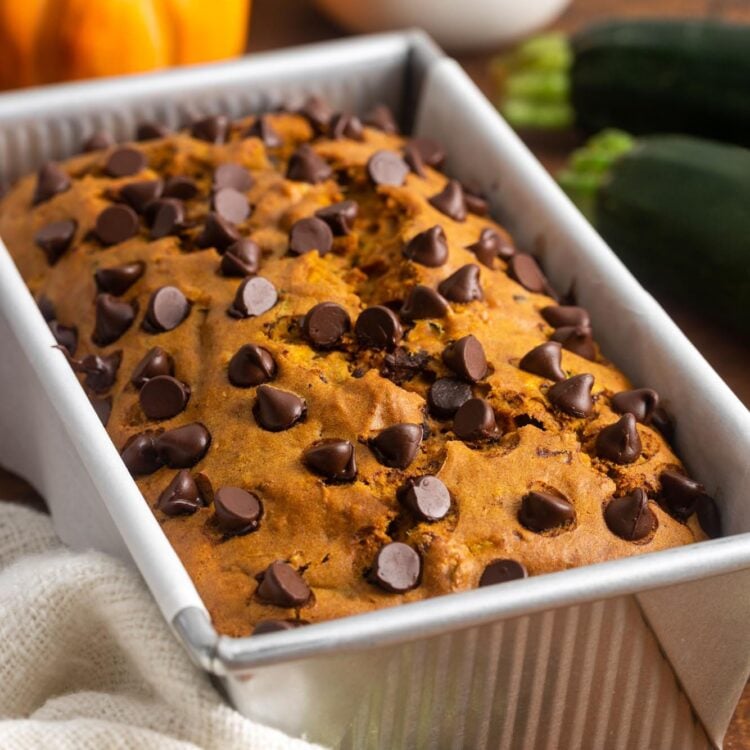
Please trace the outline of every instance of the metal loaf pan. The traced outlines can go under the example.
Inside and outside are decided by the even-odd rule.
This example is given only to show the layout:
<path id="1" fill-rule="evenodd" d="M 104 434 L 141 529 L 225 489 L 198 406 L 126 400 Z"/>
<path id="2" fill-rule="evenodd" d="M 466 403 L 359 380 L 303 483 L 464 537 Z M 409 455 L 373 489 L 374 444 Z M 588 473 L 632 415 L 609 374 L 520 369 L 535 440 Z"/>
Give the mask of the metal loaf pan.
<path id="1" fill-rule="evenodd" d="M 218 637 L 190 580 L 124 466 L 54 342 L 5 249 L 0 242 L 0 461 L 30 479 L 49 501 L 58 534 L 74 547 L 94 546 L 135 561 L 166 618 L 198 664 L 214 675 L 239 711 L 296 735 L 343 748 L 705 748 L 719 745 L 750 670 L 750 498 L 747 456 L 750 452 L 750 415 L 661 309 L 624 268 L 456 64 L 417 31 L 350 40 L 261 55 L 231 63 L 107 81 L 67 85 L 0 96 L 0 179 L 12 180 L 48 159 L 74 154 L 84 136 L 102 127 L 127 140 L 139 119 L 159 119 L 174 127 L 191 114 L 222 111 L 234 115 L 268 109 L 311 92 L 327 97 L 334 106 L 359 111 L 381 100 L 392 106 L 408 129 L 443 140 L 449 152 L 447 173 L 479 183 L 490 196 L 494 214 L 509 227 L 521 246 L 538 254 L 558 290 L 575 283 L 580 302 L 590 310 L 604 352 L 637 383 L 657 388 L 677 418 L 677 447 L 691 471 L 720 502 L 727 537 L 697 545 L 581 568 L 255 638 Z"/>

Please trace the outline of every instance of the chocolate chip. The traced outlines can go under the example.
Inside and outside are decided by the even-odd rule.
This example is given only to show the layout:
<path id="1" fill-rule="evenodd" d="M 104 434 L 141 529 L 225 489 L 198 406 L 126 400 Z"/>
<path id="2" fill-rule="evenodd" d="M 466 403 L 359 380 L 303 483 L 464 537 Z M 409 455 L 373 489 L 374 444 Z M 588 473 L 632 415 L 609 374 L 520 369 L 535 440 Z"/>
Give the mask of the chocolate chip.
<path id="1" fill-rule="evenodd" d="M 440 143 L 433 139 L 425 137 L 417 137 L 409 140 L 408 145 L 416 150 L 424 163 L 437 169 L 441 168 L 444 162 L 446 154 L 444 149 Z"/>
<path id="2" fill-rule="evenodd" d="M 414 236 L 407 244 L 404 249 L 404 256 L 408 259 L 428 267 L 440 267 L 448 260 L 448 248 L 446 236 L 442 228 L 437 225 Z"/>
<path id="3" fill-rule="evenodd" d="M 366 167 L 368 175 L 374 184 L 379 186 L 383 185 L 388 186 L 401 186 L 405 183 L 406 177 L 409 172 L 409 167 L 397 153 L 385 150 L 379 150 L 374 153 L 368 161 Z"/>
<path id="4" fill-rule="evenodd" d="M 213 176 L 213 186 L 215 190 L 220 190 L 224 188 L 231 188 L 243 193 L 249 190 L 253 184 L 253 178 L 247 169 L 238 164 L 232 162 L 219 165 L 214 171 Z"/>
<path id="5" fill-rule="evenodd" d="M 456 180 L 451 179 L 447 184 L 443 190 L 429 199 L 429 203 L 435 208 L 442 213 L 457 221 L 462 222 L 466 219 L 467 213 L 466 202 L 461 184 Z"/>
<path id="6" fill-rule="evenodd" d="M 54 304 L 46 295 L 40 294 L 35 300 L 38 308 L 44 319 L 47 322 L 55 320 L 57 316 Z"/>
<path id="7" fill-rule="evenodd" d="M 263 277 L 255 276 L 242 281 L 235 296 L 232 306 L 228 312 L 232 317 L 245 318 L 259 316 L 274 307 L 278 300 L 278 293 L 273 284 Z"/>
<path id="8" fill-rule="evenodd" d="M 107 355 L 88 355 L 79 362 L 72 363 L 75 370 L 85 374 L 84 382 L 87 389 L 98 394 L 104 393 L 110 389 L 114 383 L 122 360 L 122 351 L 117 351 Z"/>
<path id="9" fill-rule="evenodd" d="M 495 230 L 490 228 L 486 228 L 481 231 L 480 236 L 478 241 L 467 247 L 467 249 L 474 253 L 479 261 L 484 265 L 490 268 L 494 268 L 496 258 L 500 258 L 506 261 L 515 254 L 515 247 Z"/>
<path id="10" fill-rule="evenodd" d="M 174 286 L 168 285 L 159 288 L 152 293 L 144 321 L 144 330 L 151 332 L 163 332 L 172 330 L 182 323 L 187 317 L 190 311 L 190 303 L 181 290 Z"/>
<path id="11" fill-rule="evenodd" d="M 145 355 L 135 367 L 131 376 L 131 382 L 136 388 L 140 388 L 150 379 L 159 376 L 174 375 L 174 361 L 171 355 L 160 347 L 154 347 Z"/>
<path id="12" fill-rule="evenodd" d="M 539 533 L 568 526 L 574 523 L 576 516 L 574 508 L 571 502 L 564 498 L 547 493 L 532 491 L 524 496 L 518 514 L 518 519 L 522 525 L 532 531 Z"/>
<path id="13" fill-rule="evenodd" d="M 333 243 L 333 233 L 328 224 L 322 219 L 314 217 L 309 217 L 296 221 L 291 229 L 289 237 L 289 252 L 294 255 L 300 255 L 315 250 L 322 256 L 329 252 Z"/>
<path id="14" fill-rule="evenodd" d="M 309 144 L 302 144 L 292 155 L 289 161 L 287 172 L 287 179 L 315 184 L 329 179 L 332 175 L 333 171 L 329 164 L 315 152 Z"/>
<path id="15" fill-rule="evenodd" d="M 683 475 L 673 471 L 665 471 L 660 475 L 661 489 L 660 503 L 665 507 L 668 512 L 680 521 L 684 521 L 695 512 L 701 498 L 705 493 L 705 488 L 699 483 Z"/>
<path id="16" fill-rule="evenodd" d="M 483 292 L 480 283 L 480 267 L 473 263 L 464 265 L 439 284 L 438 287 L 439 292 L 447 299 L 454 302 L 465 303 L 483 299 Z"/>
<path id="17" fill-rule="evenodd" d="M 698 503 L 697 510 L 697 515 L 700 526 L 709 538 L 719 538 L 722 534 L 722 526 L 720 513 L 717 505 L 714 499 L 707 495 L 703 495 Z"/>
<path id="18" fill-rule="evenodd" d="M 306 118 L 317 135 L 323 134 L 327 129 L 333 115 L 333 111 L 325 100 L 320 97 L 314 95 L 307 98 L 304 104 L 298 111 L 299 114 Z"/>
<path id="19" fill-rule="evenodd" d="M 189 468 L 193 466 L 204 457 L 211 444 L 211 436 L 208 430 L 203 424 L 196 422 L 172 429 L 155 436 L 154 441 L 160 460 L 170 468 Z"/>
<path id="20" fill-rule="evenodd" d="M 444 317 L 448 313 L 450 308 L 447 301 L 436 291 L 424 285 L 417 285 L 410 290 L 399 313 L 404 320 L 415 320 Z"/>
<path id="21" fill-rule="evenodd" d="M 151 228 L 151 239 L 159 239 L 172 234 L 176 234 L 181 229 L 185 219 L 184 206 L 180 200 L 173 198 L 164 198 L 154 202 L 153 207 L 153 216 Z"/>
<path id="22" fill-rule="evenodd" d="M 67 326 L 60 324 L 57 320 L 48 321 L 48 325 L 51 332 L 57 343 L 65 349 L 70 356 L 74 356 L 77 348 L 78 338 L 77 328 L 74 326 Z"/>
<path id="23" fill-rule="evenodd" d="M 417 455 L 423 435 L 423 429 L 421 425 L 404 423 L 393 425 L 385 429 L 368 442 L 379 463 L 392 468 L 405 469 L 410 465 Z"/>
<path id="24" fill-rule="evenodd" d="M 226 141 L 229 129 L 229 121 L 227 117 L 223 115 L 216 115 L 203 118 L 193 122 L 190 128 L 191 135 L 195 138 L 214 144 L 220 144 Z"/>
<path id="25" fill-rule="evenodd" d="M 460 377 L 472 382 L 476 382 L 484 378 L 488 370 L 486 356 L 482 345 L 473 335 L 469 334 L 450 344 L 443 351 L 442 357 L 444 364 Z"/>
<path id="26" fill-rule="evenodd" d="M 95 233 L 104 245 L 113 245 L 123 242 L 137 234 L 138 230 L 138 215 L 128 206 L 117 204 L 106 208 L 98 215 L 95 225 Z"/>
<path id="27" fill-rule="evenodd" d="M 267 148 L 277 148 L 283 145 L 283 140 L 276 130 L 272 126 L 265 116 L 259 115 L 252 124 L 245 132 L 243 137 L 254 137 L 260 139 Z"/>
<path id="28" fill-rule="evenodd" d="M 97 346 L 106 346 L 115 342 L 129 329 L 135 318 L 137 309 L 135 303 L 117 300 L 113 295 L 105 293 L 97 295 L 96 301 L 95 324 L 92 340 Z"/>
<path id="29" fill-rule="evenodd" d="M 333 139 L 338 139 L 347 138 L 352 140 L 361 141 L 365 138 L 362 123 L 357 116 L 347 113 L 341 113 L 335 115 L 331 120 L 329 128 L 329 137 Z"/>
<path id="30" fill-rule="evenodd" d="M 106 427 L 110 417 L 112 409 L 112 396 L 102 397 L 97 397 L 89 394 L 89 399 L 94 410 L 102 425 Z"/>
<path id="31" fill-rule="evenodd" d="M 176 198 L 184 201 L 193 199 L 199 194 L 199 188 L 195 181 L 190 177 L 177 175 L 168 178 L 164 185 L 163 194 L 164 197 Z"/>
<path id="32" fill-rule="evenodd" d="M 233 356 L 229 363 L 228 370 L 229 381 L 236 387 L 246 388 L 256 386 L 274 379 L 277 371 L 277 367 L 272 355 L 267 349 L 254 344 L 245 344 Z"/>
<path id="33" fill-rule="evenodd" d="M 453 417 L 459 408 L 465 403 L 472 398 L 472 391 L 470 386 L 464 382 L 449 378 L 442 378 L 435 381 L 430 387 L 428 394 L 428 406 L 431 414 L 440 419 L 445 419 Z"/>
<path id="34" fill-rule="evenodd" d="M 213 247 L 222 252 L 230 245 L 236 242 L 241 238 L 239 233 L 235 227 L 214 212 L 210 212 L 207 216 L 205 222 L 204 227 L 201 233 L 196 239 L 196 243 L 200 248 Z"/>
<path id="35" fill-rule="evenodd" d="M 444 483 L 437 477 L 428 475 L 417 477 L 409 478 L 403 486 L 398 490 L 398 499 L 406 507 L 421 521 L 433 522 L 443 519 L 448 513 L 451 506 L 451 495 Z"/>
<path id="36" fill-rule="evenodd" d="M 261 250 L 257 243 L 247 238 L 242 238 L 227 248 L 220 261 L 220 271 L 223 276 L 230 277 L 243 277 L 257 273 L 260 265 Z"/>
<path id="37" fill-rule="evenodd" d="M 598 457 L 620 464 L 629 464 L 634 462 L 640 455 L 642 447 L 639 435 L 636 426 L 636 418 L 630 413 L 623 415 L 617 422 L 602 429 L 597 436 L 595 444 L 595 452 Z"/>
<path id="38" fill-rule="evenodd" d="M 55 265 L 63 254 L 67 251 L 71 244 L 77 228 L 77 222 L 71 219 L 52 222 L 44 226 L 37 231 L 34 237 L 35 242 L 44 252 L 47 258 L 48 264 L 51 266 Z"/>
<path id="39" fill-rule="evenodd" d="M 591 391 L 594 381 L 593 375 L 585 373 L 576 375 L 555 384 L 548 389 L 547 395 L 550 402 L 555 408 L 567 414 L 581 418 L 589 416 L 593 410 L 593 400 Z"/>
<path id="40" fill-rule="evenodd" d="M 364 123 L 369 126 L 378 129 L 387 134 L 396 134 L 400 131 L 390 108 L 382 103 L 372 108 L 364 117 Z"/>
<path id="41" fill-rule="evenodd" d="M 214 516 L 218 526 L 225 534 L 232 536 L 243 535 L 258 529 L 263 512 L 263 506 L 256 494 L 237 487 L 222 487 L 214 494 Z"/>
<path id="42" fill-rule="evenodd" d="M 37 181 L 32 201 L 33 206 L 47 201 L 58 194 L 67 191 L 71 186 L 71 182 L 69 176 L 56 164 L 52 162 L 47 162 L 38 170 L 37 177 Z"/>
<path id="43" fill-rule="evenodd" d="M 285 561 L 274 561 L 259 577 L 260 581 L 256 593 L 259 599 L 270 604 L 282 607 L 299 607 L 308 602 L 311 596 L 311 591 L 301 575 Z"/>
<path id="44" fill-rule="evenodd" d="M 163 492 L 159 496 L 156 507 L 166 515 L 171 516 L 187 515 L 195 513 L 199 509 L 207 504 L 201 495 L 198 485 L 195 480 L 187 470 L 183 469 L 178 471 Z"/>
<path id="45" fill-rule="evenodd" d="M 540 312 L 545 321 L 554 328 L 579 327 L 590 328 L 590 317 L 588 311 L 584 308 L 572 305 L 556 305 L 543 307 Z"/>
<path id="46" fill-rule="evenodd" d="M 320 209 L 315 212 L 315 216 L 325 222 L 330 228 L 334 236 L 345 236 L 351 233 L 355 221 L 358 213 L 358 204 L 352 200 L 346 200 Z"/>
<path id="47" fill-rule="evenodd" d="M 416 587 L 419 583 L 421 575 L 421 559 L 418 553 L 411 547 L 400 542 L 393 542 L 381 547 L 369 576 L 371 581 L 387 591 L 394 593 L 403 593 Z"/>
<path id="48" fill-rule="evenodd" d="M 185 410 L 190 396 L 190 387 L 170 375 L 158 375 L 147 380 L 142 387 L 139 394 L 140 405 L 147 418 L 156 420 L 169 419 Z"/>
<path id="49" fill-rule="evenodd" d="M 253 412 L 257 423 L 263 429 L 274 432 L 287 430 L 306 417 L 307 408 L 306 401 L 293 393 L 263 384 L 257 388 L 257 398 L 253 408 Z"/>
<path id="50" fill-rule="evenodd" d="M 611 397 L 611 406 L 614 411 L 621 414 L 630 413 L 634 415 L 637 421 L 646 424 L 650 423 L 652 417 L 659 404 L 659 397 L 657 391 L 647 388 L 619 392 Z"/>
<path id="51" fill-rule="evenodd" d="M 146 167 L 147 161 L 145 155 L 140 151 L 131 147 L 123 146 L 113 151 L 108 157 L 104 167 L 106 174 L 112 177 L 117 178 L 134 175 L 140 172 Z"/>
<path id="52" fill-rule="evenodd" d="M 120 189 L 119 194 L 120 199 L 126 202 L 139 214 L 143 214 L 147 207 L 162 196 L 163 184 L 161 180 L 144 180 L 130 183 L 125 185 Z"/>
<path id="53" fill-rule="evenodd" d="M 151 121 L 146 121 L 139 123 L 136 129 L 136 141 L 142 141 L 151 140 L 164 138 L 168 136 L 170 132 L 166 126 L 160 123 Z"/>
<path id="54" fill-rule="evenodd" d="M 223 219 L 233 224 L 239 224 L 246 220 L 250 214 L 250 207 L 247 199 L 244 194 L 233 188 L 229 187 L 225 187 L 218 190 L 214 193 L 212 201 L 212 206 L 216 214 Z"/>
<path id="55" fill-rule="evenodd" d="M 107 149 L 114 145 L 115 142 L 111 134 L 105 131 L 97 131 L 92 134 L 83 142 L 82 151 L 86 153 Z"/>
<path id="56" fill-rule="evenodd" d="M 527 372 L 549 379 L 556 381 L 560 381 L 565 380 L 565 374 L 561 366 L 561 344 L 557 342 L 546 342 L 531 350 L 519 361 L 519 368 Z"/>
<path id="57" fill-rule="evenodd" d="M 493 409 L 488 402 L 481 398 L 471 398 L 461 405 L 454 415 L 453 430 L 459 439 L 466 441 L 475 441 L 494 437 L 499 434 Z"/>
<path id="58" fill-rule="evenodd" d="M 466 208 L 471 213 L 478 216 L 486 216 L 489 212 L 489 204 L 487 200 L 480 190 L 471 187 L 465 183 L 462 183 Z"/>
<path id="59" fill-rule="evenodd" d="M 657 525 L 657 519 L 649 506 L 647 494 L 643 489 L 637 488 L 630 494 L 613 498 L 608 502 L 604 510 L 605 521 L 610 531 L 617 536 L 628 541 L 638 541 L 650 535 Z"/>
<path id="60" fill-rule="evenodd" d="M 425 179 L 427 175 L 425 164 L 418 149 L 410 144 L 408 142 L 404 148 L 404 153 L 403 157 L 405 162 L 409 167 L 411 171 L 421 178 Z"/>
<path id="61" fill-rule="evenodd" d="M 535 293 L 549 293 L 551 290 L 549 283 L 535 259 L 531 255 L 520 253 L 515 253 L 508 261 L 508 272 L 511 277 L 529 291 Z"/>
<path id="62" fill-rule="evenodd" d="M 303 463 L 313 472 L 333 481 L 351 481 L 355 479 L 357 472 L 355 453 L 354 447 L 350 441 L 341 439 L 324 439 L 310 445 L 304 452 L 302 458 Z"/>
<path id="63" fill-rule="evenodd" d="M 514 580 L 526 578 L 528 574 L 527 570 L 523 564 L 518 561 L 511 559 L 496 559 L 486 566 L 479 580 L 479 587 L 483 587 L 502 583 Z"/>
<path id="64" fill-rule="evenodd" d="M 296 620 L 280 620 L 269 619 L 258 621 L 255 625 L 251 636 L 295 629 L 307 623 Z"/>
<path id="65" fill-rule="evenodd" d="M 397 316 L 388 308 L 384 306 L 373 306 L 364 310 L 357 319 L 355 326 L 355 334 L 360 345 L 369 348 L 393 350 L 402 337 L 403 330 Z"/>
<path id="66" fill-rule="evenodd" d="M 564 326 L 555 330 L 551 337 L 551 340 L 560 342 L 564 348 L 580 356 L 590 360 L 595 360 L 597 352 L 593 339 L 591 329 L 583 326 Z"/>
<path id="67" fill-rule="evenodd" d="M 340 305 L 330 302 L 324 302 L 316 305 L 308 311 L 303 320 L 302 329 L 304 335 L 314 348 L 323 350 L 332 348 L 339 343 L 343 335 L 350 330 L 351 322 L 347 311 Z"/>
<path id="68" fill-rule="evenodd" d="M 155 438 L 157 433 L 149 430 L 132 436 L 127 440 L 122 449 L 120 455 L 126 467 L 133 476 L 142 476 L 152 474 L 164 465 L 163 461 L 157 450 Z"/>

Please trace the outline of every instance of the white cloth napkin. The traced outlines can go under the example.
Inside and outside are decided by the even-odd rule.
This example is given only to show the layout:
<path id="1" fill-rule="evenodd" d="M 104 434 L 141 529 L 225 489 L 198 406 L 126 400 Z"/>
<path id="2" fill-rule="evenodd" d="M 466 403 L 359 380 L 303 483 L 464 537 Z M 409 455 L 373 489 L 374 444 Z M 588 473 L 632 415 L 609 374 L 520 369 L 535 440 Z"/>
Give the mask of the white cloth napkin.
<path id="1" fill-rule="evenodd" d="M 119 561 L 97 552 L 75 553 L 61 545 L 47 516 L 22 506 L 0 501 L 0 749 L 15 750 L 50 748 L 57 750 L 150 750 L 214 749 L 219 750 L 309 750 L 315 746 L 252 722 L 227 706 L 213 689 L 207 677 L 195 667 L 170 632 L 139 576 Z"/>

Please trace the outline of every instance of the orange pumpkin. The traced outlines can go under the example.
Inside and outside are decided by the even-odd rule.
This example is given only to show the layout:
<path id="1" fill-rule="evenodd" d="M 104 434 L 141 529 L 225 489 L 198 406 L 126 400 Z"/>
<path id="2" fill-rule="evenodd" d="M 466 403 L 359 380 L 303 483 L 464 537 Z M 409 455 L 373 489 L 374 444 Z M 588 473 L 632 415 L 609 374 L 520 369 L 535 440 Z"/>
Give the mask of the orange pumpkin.
<path id="1" fill-rule="evenodd" d="M 245 47 L 251 0 L 0 0 L 0 88 L 11 88 L 84 78 L 139 72 L 176 65 L 212 61 L 241 54 Z"/>

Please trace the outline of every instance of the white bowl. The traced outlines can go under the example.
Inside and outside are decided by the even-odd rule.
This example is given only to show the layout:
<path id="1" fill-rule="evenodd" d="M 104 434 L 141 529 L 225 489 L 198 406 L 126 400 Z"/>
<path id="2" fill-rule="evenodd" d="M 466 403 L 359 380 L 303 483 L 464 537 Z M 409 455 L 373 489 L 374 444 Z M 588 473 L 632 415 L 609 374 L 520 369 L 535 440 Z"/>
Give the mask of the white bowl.
<path id="1" fill-rule="evenodd" d="M 571 0 L 451 0 L 313 0 L 319 9 L 340 25 L 355 32 L 374 32 L 409 27 L 421 27 L 442 46 L 452 51 L 494 46 L 516 39 L 545 25 L 555 19 Z"/>

